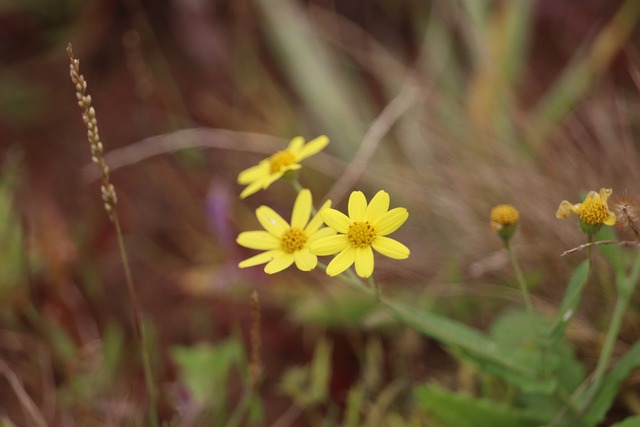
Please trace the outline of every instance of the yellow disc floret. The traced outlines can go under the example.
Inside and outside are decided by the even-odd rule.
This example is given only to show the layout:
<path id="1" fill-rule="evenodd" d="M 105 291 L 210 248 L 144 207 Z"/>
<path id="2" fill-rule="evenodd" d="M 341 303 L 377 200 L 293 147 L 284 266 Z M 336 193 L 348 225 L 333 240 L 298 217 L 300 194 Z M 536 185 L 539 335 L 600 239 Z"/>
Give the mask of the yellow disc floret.
<path id="1" fill-rule="evenodd" d="M 354 221 L 349 227 L 348 231 L 347 236 L 353 247 L 358 248 L 363 248 L 367 247 L 371 245 L 376 236 L 375 229 L 368 221 Z"/>
<path id="2" fill-rule="evenodd" d="M 270 170 L 271 174 L 279 172 L 284 168 L 296 162 L 296 158 L 289 150 L 284 150 L 276 153 L 269 158 L 270 166 Z"/>
<path id="3" fill-rule="evenodd" d="M 305 232 L 301 229 L 294 227 L 287 230 L 283 235 L 281 239 L 281 247 L 284 252 L 290 254 L 302 249 L 305 245 L 307 241 L 307 236 Z"/>
<path id="4" fill-rule="evenodd" d="M 497 233 L 500 237 L 506 241 L 512 237 L 516 230 L 519 219 L 519 213 L 517 209 L 511 205 L 507 204 L 500 204 L 493 208 L 490 214 L 490 224 L 493 231 Z"/>
<path id="5" fill-rule="evenodd" d="M 587 198 L 580 206 L 578 210 L 578 215 L 581 221 L 590 225 L 603 224 L 611 216 L 607 206 L 603 202 L 601 198 L 597 197 Z"/>
<path id="6" fill-rule="evenodd" d="M 572 213 L 578 215 L 581 229 L 588 235 L 592 235 L 596 233 L 602 225 L 613 226 L 616 222 L 616 214 L 609 209 L 607 201 L 613 190 L 606 188 L 601 188 L 599 192 L 592 191 L 588 192 L 582 203 L 572 204 L 564 199 L 561 203 L 556 213 L 556 217 L 562 219 L 568 218 Z"/>
<path id="7" fill-rule="evenodd" d="M 501 204 L 494 207 L 491 212 L 490 216 L 491 226 L 494 231 L 497 231 L 501 229 L 506 226 L 516 225 L 519 220 L 519 214 L 518 210 L 511 205 L 505 204 Z"/>

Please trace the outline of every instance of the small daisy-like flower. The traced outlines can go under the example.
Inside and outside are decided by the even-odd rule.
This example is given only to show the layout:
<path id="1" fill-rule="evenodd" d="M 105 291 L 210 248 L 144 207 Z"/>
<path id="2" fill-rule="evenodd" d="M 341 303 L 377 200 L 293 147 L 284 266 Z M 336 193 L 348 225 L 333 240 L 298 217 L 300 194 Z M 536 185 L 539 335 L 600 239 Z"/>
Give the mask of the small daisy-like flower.
<path id="1" fill-rule="evenodd" d="M 613 226 L 616 222 L 616 215 L 608 208 L 607 200 L 612 193 L 612 189 L 601 188 L 599 192 L 589 191 L 582 203 L 574 204 L 564 200 L 560 204 L 556 213 L 556 217 L 562 219 L 568 218 L 572 213 L 579 216 L 581 229 L 587 234 L 592 235 L 603 225 Z"/>
<path id="2" fill-rule="evenodd" d="M 325 223 L 340 234 L 319 239 L 311 244 L 311 251 L 317 255 L 329 255 L 338 254 L 328 265 L 326 271 L 328 275 L 333 276 L 340 274 L 355 263 L 356 273 L 361 277 L 366 278 L 371 276 L 374 268 L 374 257 L 372 249 L 386 256 L 396 259 L 406 259 L 411 251 L 404 245 L 397 241 L 386 236 L 399 228 L 408 219 L 408 211 L 404 208 L 396 208 L 389 210 L 390 196 L 384 191 L 379 191 L 368 205 L 364 194 L 359 191 L 353 191 L 350 196 L 348 204 L 349 217 L 335 209 L 328 209 L 320 213 Z"/>
<path id="3" fill-rule="evenodd" d="M 321 216 L 316 214 L 310 221 L 312 206 L 312 198 L 311 193 L 308 189 L 304 189 L 298 194 L 292 211 L 291 224 L 287 223 L 280 215 L 267 206 L 261 206 L 256 211 L 256 217 L 266 231 L 249 231 L 240 233 L 236 240 L 239 245 L 252 249 L 266 251 L 239 263 L 240 268 L 248 267 L 266 263 L 264 271 L 269 274 L 280 272 L 295 263 L 298 269 L 308 272 L 317 266 L 317 256 L 311 253 L 309 249 L 310 244 L 320 238 L 334 235 L 335 231 L 329 228 L 320 228 L 323 224 Z M 328 200 L 320 209 L 320 214 L 332 205 Z"/>
<path id="4" fill-rule="evenodd" d="M 325 136 L 320 136 L 312 140 L 305 144 L 303 137 L 299 136 L 292 139 L 287 148 L 272 155 L 268 158 L 260 161 L 258 165 L 252 167 L 241 172 L 238 177 L 237 182 L 242 185 L 247 185 L 240 195 L 241 198 L 245 198 L 250 195 L 267 188 L 274 182 L 280 178 L 287 172 L 296 170 L 301 167 L 300 162 L 305 159 L 317 153 L 329 144 L 329 138 Z"/>
<path id="5" fill-rule="evenodd" d="M 517 209 L 511 205 L 507 204 L 500 204 L 493 208 L 490 214 L 490 223 L 492 230 L 498 234 L 501 238 L 508 240 L 515 232 L 519 219 L 519 213 Z"/>

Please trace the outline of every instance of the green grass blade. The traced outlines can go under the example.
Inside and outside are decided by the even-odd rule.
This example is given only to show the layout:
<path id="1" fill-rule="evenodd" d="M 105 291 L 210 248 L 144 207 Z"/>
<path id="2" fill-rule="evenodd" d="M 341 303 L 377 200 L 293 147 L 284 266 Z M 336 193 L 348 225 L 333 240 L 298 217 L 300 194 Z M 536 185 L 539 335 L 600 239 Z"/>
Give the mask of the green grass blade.
<path id="1" fill-rule="evenodd" d="M 568 324 L 575 314 L 581 300 L 582 294 L 589 275 L 589 263 L 586 259 L 575 270 L 567 286 L 563 300 L 560 306 L 556 320 L 550 330 L 550 339 L 552 343 L 556 343 L 564 336 L 564 332 Z"/>
<path id="2" fill-rule="evenodd" d="M 548 135 L 571 111 L 590 88 L 605 72 L 635 27 L 640 16 L 640 2 L 636 0 L 626 0 L 610 21 L 600 32 L 589 48 L 584 47 L 580 48 L 574 58 L 548 92 L 539 102 L 532 114 L 529 139 L 534 149 L 538 149 Z"/>
<path id="3" fill-rule="evenodd" d="M 307 17 L 296 3 L 288 0 L 255 0 L 261 12 L 270 38 L 279 54 L 279 59 L 284 70 L 310 110 L 318 115 L 327 134 L 334 139 L 338 139 L 342 142 L 331 147 L 342 158 L 349 158 L 365 132 L 364 122 L 355 112 L 363 109 L 356 107 L 348 95 L 355 82 L 347 82 L 344 75 L 338 72 L 336 67 L 332 66 L 331 56 L 312 29 L 313 28 Z"/>
<path id="4" fill-rule="evenodd" d="M 637 342 L 613 367 L 605 377 L 597 391 L 595 396 L 589 405 L 584 417 L 586 425 L 591 426 L 595 426 L 603 419 L 613 402 L 618 393 L 620 385 L 629 375 L 632 371 L 640 366 L 640 342 Z M 589 393 L 583 393 L 578 400 L 579 405 L 584 404 L 583 400 L 589 397 Z"/>

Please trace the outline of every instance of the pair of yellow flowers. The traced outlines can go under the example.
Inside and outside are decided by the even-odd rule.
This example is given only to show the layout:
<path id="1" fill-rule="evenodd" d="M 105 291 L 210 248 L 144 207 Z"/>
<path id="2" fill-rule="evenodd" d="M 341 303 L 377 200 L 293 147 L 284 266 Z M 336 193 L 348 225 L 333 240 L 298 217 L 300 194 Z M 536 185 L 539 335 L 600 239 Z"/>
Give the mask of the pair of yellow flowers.
<path id="1" fill-rule="evenodd" d="M 348 216 L 337 210 L 331 208 L 331 201 L 325 202 L 316 214 L 311 218 L 313 207 L 311 191 L 304 189 L 299 192 L 294 204 L 290 224 L 272 209 L 266 206 L 259 207 L 256 211 L 257 219 L 265 230 L 242 232 L 237 239 L 237 243 L 247 248 L 265 251 L 239 263 L 240 268 L 266 264 L 264 271 L 271 274 L 281 271 L 295 264 L 299 270 L 310 271 L 318 265 L 318 256 L 337 254 L 327 266 L 327 275 L 336 276 L 355 264 L 356 273 L 361 277 L 366 278 L 372 275 L 374 267 L 374 250 L 393 259 L 406 259 L 411 252 L 405 245 L 386 236 L 398 229 L 409 218 L 406 208 L 389 209 L 390 200 L 387 192 L 381 190 L 368 203 L 362 191 L 352 191 L 348 204 Z M 278 152 L 254 166 L 240 173 L 238 182 L 246 186 L 240 196 L 244 198 L 266 188 L 287 173 L 301 168 L 300 162 L 324 149 L 330 141 L 325 135 L 305 143 L 302 137 L 295 137 L 286 149 Z M 590 236 L 604 224 L 615 225 L 616 217 L 606 203 L 613 190 L 603 188 L 598 192 L 590 191 L 582 203 L 573 204 L 563 199 L 556 213 L 557 218 L 566 219 L 572 213 L 579 217 L 581 228 Z M 505 239 L 509 239 L 515 230 L 519 217 L 517 210 L 510 205 L 498 205 L 491 211 L 491 227 Z"/>
<path id="2" fill-rule="evenodd" d="M 318 256 L 337 254 L 328 265 L 326 271 L 329 276 L 338 275 L 354 264 L 357 275 L 366 279 L 372 275 L 374 267 L 374 250 L 393 259 L 406 259 L 411 252 L 404 244 L 386 236 L 398 229 L 409 218 L 406 208 L 390 208 L 389 194 L 381 190 L 368 203 L 362 191 L 352 191 L 348 204 L 348 216 L 331 207 L 331 201 L 326 201 L 312 218 L 313 204 L 311 192 L 304 188 L 298 194 L 293 207 L 290 224 L 270 207 L 260 206 L 256 211 L 256 217 L 265 230 L 241 232 L 237 238 L 237 243 L 247 248 L 265 251 L 239 263 L 240 268 L 266 264 L 264 271 L 270 274 L 279 272 L 295 264 L 301 271 L 310 271 L 318 265 Z M 301 168 L 300 162 L 322 150 L 330 141 L 325 135 L 305 143 L 302 137 L 295 137 L 286 149 L 273 155 L 241 173 L 238 178 L 238 183 L 248 186 L 241 192 L 241 199 L 268 187 L 286 173 Z"/>
<path id="3" fill-rule="evenodd" d="M 560 219 L 567 219 L 572 213 L 578 216 L 581 229 L 588 235 L 594 235 L 602 225 L 607 225 L 611 226 L 616 224 L 616 214 L 608 207 L 608 199 L 612 193 L 612 189 L 605 188 L 601 188 L 599 192 L 589 191 L 582 203 L 573 204 L 566 200 L 561 202 L 556 212 L 556 217 Z M 513 206 L 504 204 L 493 208 L 490 215 L 490 221 L 492 229 L 496 232 L 504 239 L 508 240 L 513 234 L 519 220 L 519 213 Z"/>

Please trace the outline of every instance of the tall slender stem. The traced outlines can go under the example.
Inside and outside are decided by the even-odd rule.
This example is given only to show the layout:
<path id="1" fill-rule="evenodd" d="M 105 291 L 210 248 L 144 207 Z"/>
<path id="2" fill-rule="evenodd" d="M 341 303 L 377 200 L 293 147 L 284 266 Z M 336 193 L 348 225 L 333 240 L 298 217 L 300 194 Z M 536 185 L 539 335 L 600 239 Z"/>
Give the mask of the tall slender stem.
<path id="1" fill-rule="evenodd" d="M 148 347 L 149 343 L 147 337 L 141 309 L 139 304 L 137 294 L 133 282 L 130 267 L 122 233 L 118 217 L 114 210 L 112 217 L 117 237 L 121 257 L 123 264 L 130 303 L 131 305 L 135 331 L 142 359 L 146 387 L 148 395 L 148 414 L 151 427 L 159 427 L 157 403 L 157 389 L 155 385 Z"/>
<path id="2" fill-rule="evenodd" d="M 526 281 L 512 249 L 509 239 L 504 239 L 505 248 L 507 252 L 511 265 L 516 275 L 516 278 L 522 293 L 525 305 L 530 322 L 531 322 L 537 346 L 540 348 L 541 354 L 541 363 L 544 376 L 548 375 L 547 353 L 548 349 L 542 342 L 538 320 L 536 317 Z"/>
<path id="3" fill-rule="evenodd" d="M 597 364 L 592 376 L 591 384 L 586 391 L 586 396 L 582 403 L 581 408 L 583 412 L 589 407 L 599 390 L 610 362 L 614 347 L 621 328 L 623 319 L 631 298 L 634 294 L 640 274 L 640 253 L 639 251 L 634 260 L 630 273 L 625 277 L 620 280 L 617 287 L 618 295 L 614 309 L 602 349 L 599 356 Z"/>

